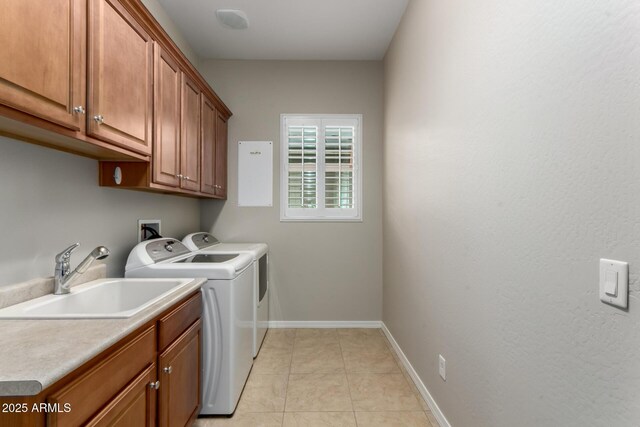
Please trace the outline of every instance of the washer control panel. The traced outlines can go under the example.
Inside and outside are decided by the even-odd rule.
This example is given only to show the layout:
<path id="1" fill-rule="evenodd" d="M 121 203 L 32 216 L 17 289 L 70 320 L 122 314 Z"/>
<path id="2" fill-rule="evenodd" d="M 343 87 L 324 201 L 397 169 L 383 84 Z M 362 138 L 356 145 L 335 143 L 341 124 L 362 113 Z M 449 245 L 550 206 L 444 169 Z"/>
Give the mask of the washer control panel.
<path id="1" fill-rule="evenodd" d="M 212 235 L 208 233 L 195 233 L 191 238 L 194 244 L 200 249 L 208 248 L 215 245 L 219 243 L 219 240 Z"/>
<path id="2" fill-rule="evenodd" d="M 181 255 L 190 253 L 187 247 L 176 239 L 164 238 L 162 239 L 156 239 L 148 242 L 146 246 L 146 251 L 154 263 L 157 263 Z"/>

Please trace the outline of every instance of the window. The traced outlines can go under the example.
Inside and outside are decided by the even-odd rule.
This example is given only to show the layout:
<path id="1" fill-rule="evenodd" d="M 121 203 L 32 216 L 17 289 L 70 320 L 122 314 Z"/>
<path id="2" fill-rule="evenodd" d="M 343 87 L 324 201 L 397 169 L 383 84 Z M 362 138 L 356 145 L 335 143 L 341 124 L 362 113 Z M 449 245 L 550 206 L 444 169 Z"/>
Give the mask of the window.
<path id="1" fill-rule="evenodd" d="M 282 114 L 281 121 L 281 221 L 362 221 L 361 149 L 361 115 L 302 115 Z"/>

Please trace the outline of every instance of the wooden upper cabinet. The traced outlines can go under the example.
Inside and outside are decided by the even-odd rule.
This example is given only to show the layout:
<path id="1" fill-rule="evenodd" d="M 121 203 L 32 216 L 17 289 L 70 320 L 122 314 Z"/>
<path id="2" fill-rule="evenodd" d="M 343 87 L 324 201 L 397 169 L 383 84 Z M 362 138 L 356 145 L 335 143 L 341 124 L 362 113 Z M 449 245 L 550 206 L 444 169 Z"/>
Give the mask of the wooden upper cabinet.
<path id="1" fill-rule="evenodd" d="M 215 163 L 215 175 L 216 189 L 215 195 L 220 198 L 227 198 L 227 143 L 228 137 L 227 118 L 217 111 L 216 120 L 216 140 Z"/>
<path id="2" fill-rule="evenodd" d="M 181 187 L 189 190 L 200 191 L 200 90 L 196 84 L 182 73 L 182 88 L 181 145 L 181 153 L 180 157 L 182 180 Z"/>
<path id="3" fill-rule="evenodd" d="M 174 187 L 180 187 L 180 140 L 181 136 L 180 127 L 181 75 L 180 69 L 176 61 L 158 45 L 155 45 L 155 66 L 154 77 L 155 97 L 154 120 L 155 126 L 153 157 L 153 182 Z"/>
<path id="4" fill-rule="evenodd" d="M 215 195 L 216 186 L 215 167 L 216 124 L 217 120 L 217 112 L 214 105 L 208 98 L 203 95 L 202 100 L 201 125 L 201 150 L 202 156 L 201 185 L 200 192 Z"/>
<path id="5" fill-rule="evenodd" d="M 0 18 L 0 103 L 77 131 L 84 131 L 85 126 L 86 90 L 85 80 L 86 70 L 86 0 L 49 0 L 45 1 L 5 0 L 1 3 Z"/>
<path id="6" fill-rule="evenodd" d="M 117 0 L 89 0 L 88 99 L 88 134 L 95 137 L 143 154 L 151 155 L 152 129 L 153 40 Z"/>

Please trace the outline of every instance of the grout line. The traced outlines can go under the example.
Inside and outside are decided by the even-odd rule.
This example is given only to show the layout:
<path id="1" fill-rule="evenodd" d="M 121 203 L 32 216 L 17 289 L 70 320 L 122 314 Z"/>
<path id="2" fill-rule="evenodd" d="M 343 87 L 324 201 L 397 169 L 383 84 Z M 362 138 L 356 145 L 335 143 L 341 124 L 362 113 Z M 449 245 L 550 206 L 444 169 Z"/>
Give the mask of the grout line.
<path id="1" fill-rule="evenodd" d="M 287 402 L 289 389 L 288 389 L 290 381 L 292 363 L 293 359 L 293 355 L 295 348 L 295 343 L 297 336 L 297 330 L 296 328 L 293 339 L 293 343 L 291 347 L 291 351 L 289 364 L 289 368 L 287 378 L 287 383 L 285 393 L 285 401 L 283 409 L 283 425 L 284 423 L 284 414 L 286 411 L 286 404 Z"/>
<path id="2" fill-rule="evenodd" d="M 350 385 L 349 379 L 349 375 L 346 368 L 346 362 L 344 356 L 342 345 L 342 341 L 339 334 L 336 329 L 336 334 L 337 336 L 344 368 L 345 376 L 347 384 L 352 411 L 351 411 L 355 424 L 356 422 L 356 427 L 358 426 L 358 421 L 356 416 L 355 409 L 353 402 L 353 398 Z"/>
<path id="3" fill-rule="evenodd" d="M 353 402 L 353 398 L 349 381 L 349 378 L 346 367 L 346 363 L 342 347 L 342 343 L 340 337 L 340 336 L 336 330 L 336 335 L 337 337 L 343 363 L 344 369 L 345 378 L 347 382 L 348 392 L 354 418 L 357 425 L 357 420 L 355 416 L 355 408 Z"/>

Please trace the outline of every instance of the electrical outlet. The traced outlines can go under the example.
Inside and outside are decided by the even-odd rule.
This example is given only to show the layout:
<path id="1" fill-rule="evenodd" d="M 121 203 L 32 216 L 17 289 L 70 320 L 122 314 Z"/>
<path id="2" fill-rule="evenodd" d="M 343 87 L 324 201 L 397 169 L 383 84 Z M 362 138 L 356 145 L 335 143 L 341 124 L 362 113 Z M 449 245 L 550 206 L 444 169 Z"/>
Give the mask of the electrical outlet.
<path id="1" fill-rule="evenodd" d="M 439 375 L 440 375 L 442 379 L 446 381 L 446 362 L 445 358 L 441 355 L 439 355 Z"/>

